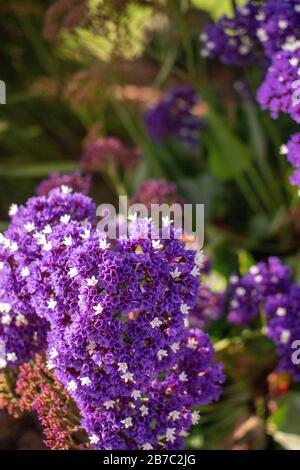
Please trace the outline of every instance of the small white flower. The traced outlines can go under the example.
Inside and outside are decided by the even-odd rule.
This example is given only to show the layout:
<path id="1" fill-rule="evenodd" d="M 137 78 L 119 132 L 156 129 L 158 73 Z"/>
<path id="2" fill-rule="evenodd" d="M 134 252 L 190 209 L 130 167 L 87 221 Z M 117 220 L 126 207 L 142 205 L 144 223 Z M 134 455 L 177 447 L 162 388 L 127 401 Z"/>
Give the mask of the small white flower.
<path id="1" fill-rule="evenodd" d="M 0 358 L 0 369 L 2 369 L 6 367 L 7 366 L 7 362 L 4 358 Z"/>
<path id="2" fill-rule="evenodd" d="M 255 275 L 257 275 L 259 272 L 259 268 L 256 266 L 252 266 L 249 270 L 250 274 Z"/>
<path id="3" fill-rule="evenodd" d="M 263 277 L 260 273 L 259 275 L 256 275 L 255 278 L 255 282 L 257 283 L 261 283 L 263 281 Z"/>
<path id="4" fill-rule="evenodd" d="M 55 364 L 53 363 L 49 360 L 48 360 L 46 364 L 47 369 L 49 370 L 53 370 L 55 368 Z"/>
<path id="5" fill-rule="evenodd" d="M 292 333 L 288 330 L 283 330 L 281 333 L 280 338 L 280 342 L 283 344 L 287 344 L 290 338 L 291 334 Z"/>
<path id="6" fill-rule="evenodd" d="M 87 351 L 91 352 L 89 353 L 92 354 L 95 349 L 97 345 L 94 341 L 93 341 L 89 343 L 87 347 Z"/>
<path id="7" fill-rule="evenodd" d="M 128 369 L 128 365 L 125 363 L 118 363 L 118 371 L 125 373 Z"/>
<path id="8" fill-rule="evenodd" d="M 35 229 L 35 224 L 30 222 L 26 223 L 24 226 L 25 230 L 29 233 L 33 232 Z"/>
<path id="9" fill-rule="evenodd" d="M 280 152 L 280 155 L 287 155 L 288 153 L 288 148 L 286 144 L 282 144 L 284 145 L 281 145 L 279 152 Z"/>
<path id="10" fill-rule="evenodd" d="M 190 307 L 186 304 L 182 304 L 180 307 L 180 309 L 181 313 L 185 314 L 189 314 L 188 313 L 190 309 Z"/>
<path id="11" fill-rule="evenodd" d="M 15 362 L 17 360 L 17 356 L 15 352 L 10 352 L 12 353 L 8 353 L 7 356 L 7 361 Z"/>
<path id="12" fill-rule="evenodd" d="M 95 306 L 93 306 L 94 312 L 95 310 L 95 315 L 96 315 L 100 314 L 103 310 L 103 308 L 101 304 L 100 303 Z"/>
<path id="13" fill-rule="evenodd" d="M 43 233 L 47 235 L 47 234 L 51 234 L 52 233 L 52 229 L 50 225 L 48 224 L 44 227 L 43 232 Z"/>
<path id="14" fill-rule="evenodd" d="M 80 378 L 81 385 L 83 386 L 87 386 L 91 384 L 91 381 L 89 377 L 84 377 Z"/>
<path id="15" fill-rule="evenodd" d="M 44 249 L 47 253 L 48 252 L 52 250 L 52 244 L 51 242 L 47 242 L 43 244 L 43 251 Z"/>
<path id="16" fill-rule="evenodd" d="M 184 430 L 183 429 L 179 432 L 179 436 L 181 437 L 185 437 L 184 438 L 188 436 L 188 433 Z"/>
<path id="17" fill-rule="evenodd" d="M 16 317 L 15 323 L 17 327 L 20 327 L 22 325 L 27 325 L 28 323 L 28 321 L 24 315 L 20 313 L 18 313 Z"/>
<path id="18" fill-rule="evenodd" d="M 187 382 L 188 380 L 188 378 L 186 372 L 182 371 L 184 372 L 181 372 L 179 376 L 179 380 L 182 382 Z"/>
<path id="19" fill-rule="evenodd" d="M 18 205 L 16 204 L 12 204 L 9 209 L 9 213 L 8 213 L 10 217 L 14 216 L 17 213 L 18 209 Z"/>
<path id="20" fill-rule="evenodd" d="M 93 287 L 97 285 L 98 281 L 95 276 L 90 277 L 92 278 L 87 279 L 87 286 L 89 287 Z"/>
<path id="21" fill-rule="evenodd" d="M 163 246 L 160 242 L 160 240 L 152 240 L 152 245 L 153 249 L 159 249 L 163 248 Z"/>
<path id="22" fill-rule="evenodd" d="M 126 373 L 121 376 L 121 377 L 125 382 L 126 384 L 129 381 L 133 381 L 133 377 L 134 377 L 132 373 L 128 372 L 126 372 Z"/>
<path id="23" fill-rule="evenodd" d="M 167 428 L 166 433 L 166 441 L 168 442 L 172 442 L 172 443 L 176 440 L 175 433 L 176 429 L 174 428 Z"/>
<path id="24" fill-rule="evenodd" d="M 68 391 L 76 391 L 78 386 L 77 385 L 76 381 L 75 380 L 71 380 L 71 381 L 67 383 L 67 387 Z"/>
<path id="25" fill-rule="evenodd" d="M 47 300 L 47 305 L 50 310 L 54 310 L 57 304 L 57 302 L 58 301 L 54 300 L 54 298 L 51 298 L 48 302 Z"/>
<path id="26" fill-rule="evenodd" d="M 168 355 L 167 351 L 163 349 L 160 349 L 157 353 L 157 354 L 159 361 L 163 359 L 163 357 L 167 357 Z"/>
<path id="27" fill-rule="evenodd" d="M 17 243 L 15 242 L 11 242 L 10 247 L 11 252 L 16 252 L 19 248 Z"/>
<path id="28" fill-rule="evenodd" d="M 178 342 L 173 343 L 170 347 L 171 349 L 175 354 L 180 348 L 180 343 Z"/>
<path id="29" fill-rule="evenodd" d="M 68 275 L 71 279 L 77 276 L 78 275 L 78 271 L 76 267 L 72 267 L 68 272 Z"/>
<path id="30" fill-rule="evenodd" d="M 293 67 L 297 67 L 299 64 L 299 59 L 296 57 L 292 57 L 289 61 L 290 65 Z M 286 145 L 285 147 L 287 147 Z"/>
<path id="31" fill-rule="evenodd" d="M 200 413 L 197 411 L 193 411 L 191 415 L 192 423 L 194 425 L 198 424 L 198 423 L 200 419 Z"/>
<path id="32" fill-rule="evenodd" d="M 99 441 L 100 440 L 98 436 L 94 434 L 92 434 L 89 438 L 90 443 L 93 444 L 97 444 Z"/>
<path id="33" fill-rule="evenodd" d="M 103 403 L 104 406 L 107 410 L 113 408 L 115 403 L 115 401 L 111 400 L 109 400 Z"/>
<path id="34" fill-rule="evenodd" d="M 147 443 L 149 442 L 146 443 L 142 445 L 142 450 L 153 450 L 153 445 L 152 447 L 151 443 Z"/>
<path id="35" fill-rule="evenodd" d="M 200 274 L 199 268 L 196 266 L 195 265 L 191 272 L 191 275 L 194 277 L 198 277 Z"/>
<path id="36" fill-rule="evenodd" d="M 110 243 L 108 243 L 106 239 L 100 239 L 99 241 L 99 245 L 100 249 L 103 249 L 104 250 L 109 248 L 110 247 Z"/>
<path id="37" fill-rule="evenodd" d="M 88 228 L 85 228 L 83 233 L 80 235 L 80 239 L 81 238 L 84 240 L 88 240 L 90 238 L 91 232 Z"/>
<path id="38" fill-rule="evenodd" d="M 70 220 L 71 216 L 68 214 L 66 214 L 60 217 L 60 222 L 64 224 L 68 224 Z"/>
<path id="39" fill-rule="evenodd" d="M 150 323 L 150 324 L 153 329 L 159 327 L 162 323 L 162 321 L 158 319 L 158 317 L 154 318 Z"/>
<path id="40" fill-rule="evenodd" d="M 134 390 L 131 395 L 132 398 L 133 396 L 134 400 L 136 400 L 141 397 L 141 392 L 138 390 Z"/>
<path id="41" fill-rule="evenodd" d="M 11 316 L 8 314 L 4 314 L 6 315 L 3 315 L 1 319 L 1 323 L 4 325 L 10 325 L 12 321 Z"/>
<path id="42" fill-rule="evenodd" d="M 232 300 L 230 303 L 231 308 L 239 308 L 240 304 L 237 300 Z"/>
<path id="43" fill-rule="evenodd" d="M 262 43 L 267 41 L 268 40 L 268 36 L 266 32 L 263 28 L 259 28 L 256 30 L 256 34 L 258 38 Z"/>
<path id="44" fill-rule="evenodd" d="M 49 357 L 52 359 L 54 359 L 58 356 L 58 352 L 57 351 L 53 346 L 50 351 Z"/>
<path id="45" fill-rule="evenodd" d="M 149 412 L 148 408 L 144 405 L 143 404 L 140 408 L 141 414 L 142 417 L 148 415 L 149 413 Z"/>
<path id="46" fill-rule="evenodd" d="M 64 239 L 63 244 L 66 246 L 72 246 L 73 241 L 72 236 L 66 236 Z"/>
<path id="47" fill-rule="evenodd" d="M 4 264 L 1 260 L 0 263 L 0 271 L 4 268 Z"/>
<path id="48" fill-rule="evenodd" d="M 9 313 L 11 309 L 11 305 L 9 303 L 1 302 L 0 302 L 0 312 L 3 313 Z"/>
<path id="49" fill-rule="evenodd" d="M 62 193 L 65 194 L 71 194 L 73 192 L 72 188 L 71 188 L 66 185 L 62 185 L 61 188 L 60 187 Z"/>
<path id="50" fill-rule="evenodd" d="M 181 275 L 181 271 L 178 268 L 177 266 L 176 269 L 174 271 L 170 271 L 170 274 L 174 280 L 175 279 L 177 278 Z"/>
<path id="51" fill-rule="evenodd" d="M 132 418 L 130 417 L 127 418 L 121 421 L 124 424 L 125 428 L 126 429 L 132 427 L 133 423 L 132 422 Z"/>
<path id="52" fill-rule="evenodd" d="M 280 29 L 285 30 L 288 26 L 289 24 L 287 20 L 281 19 L 280 21 L 279 19 L 278 25 Z"/>
<path id="53" fill-rule="evenodd" d="M 282 307 L 278 307 L 276 311 L 277 316 L 281 317 L 286 316 L 287 313 L 286 308 Z"/>
<path id="54" fill-rule="evenodd" d="M 169 416 L 170 418 L 175 421 L 176 419 L 177 421 L 180 417 L 180 413 L 176 410 L 175 410 L 171 412 L 170 411 Z"/>
<path id="55" fill-rule="evenodd" d="M 236 290 L 236 292 L 237 296 L 242 297 L 246 294 L 246 291 L 244 287 L 238 287 Z"/>
<path id="56" fill-rule="evenodd" d="M 30 273 L 30 272 L 28 267 L 23 267 L 25 268 L 22 268 L 21 272 L 21 276 L 24 277 L 28 277 Z"/>

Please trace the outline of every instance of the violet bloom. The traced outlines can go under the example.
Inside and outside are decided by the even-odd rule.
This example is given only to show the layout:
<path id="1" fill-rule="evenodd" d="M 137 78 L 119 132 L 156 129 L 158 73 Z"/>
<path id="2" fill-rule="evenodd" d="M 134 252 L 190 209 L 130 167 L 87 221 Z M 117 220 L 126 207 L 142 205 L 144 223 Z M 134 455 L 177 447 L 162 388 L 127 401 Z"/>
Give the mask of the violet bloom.
<path id="1" fill-rule="evenodd" d="M 275 54 L 264 81 L 260 87 L 257 94 L 257 99 L 260 105 L 263 110 L 269 110 L 272 118 L 276 119 L 281 112 L 290 115 L 298 124 L 300 121 L 300 101 L 299 97 L 300 85 L 299 74 L 298 74 L 300 59 L 300 42 L 285 43 L 281 51 Z"/>
<path id="2" fill-rule="evenodd" d="M 230 301 L 229 306 L 228 321 L 234 324 L 247 325 L 258 315 L 260 306 L 265 302 L 268 297 L 287 292 L 291 285 L 291 273 L 289 268 L 281 263 L 279 259 L 275 257 L 268 258 L 267 263 L 261 262 L 250 268 L 249 272 L 244 276 L 240 278 L 236 275 L 231 275 L 230 284 L 228 291 Z"/>
<path id="3" fill-rule="evenodd" d="M 267 301 L 265 309 L 268 320 L 267 334 L 274 342 L 277 348 L 278 353 L 280 357 L 279 370 L 290 372 L 295 380 L 300 380 L 300 366 L 293 358 L 293 353 L 295 353 L 295 349 L 299 349 L 299 344 L 295 348 L 293 345 L 294 341 L 299 341 L 300 337 L 300 287 L 293 284 L 287 293 L 270 297 Z"/>
<path id="4" fill-rule="evenodd" d="M 255 57 L 255 48 L 259 43 L 256 33 L 258 26 L 258 14 L 260 10 L 260 3 L 256 1 L 250 0 L 244 5 L 237 7 L 234 17 L 223 16 L 216 24 L 212 23 L 207 25 L 204 31 L 200 36 L 203 46 L 201 53 L 202 57 L 217 58 L 222 62 L 226 64 L 236 65 L 240 66 L 252 63 Z"/>
<path id="5" fill-rule="evenodd" d="M 209 326 L 211 322 L 218 320 L 222 315 L 224 310 L 225 298 L 225 293 L 214 292 L 206 285 L 201 285 L 199 291 L 197 302 L 195 306 L 192 310 L 189 316 L 189 321 L 193 326 L 201 329 Z"/>
<path id="6" fill-rule="evenodd" d="M 49 237 L 55 225 L 59 224 L 66 225 L 71 220 L 76 220 L 84 224 L 88 221 L 95 221 L 95 206 L 90 199 L 79 193 L 72 194 L 72 189 L 65 187 L 51 191 L 48 197 L 36 197 L 29 199 L 26 205 L 18 207 L 13 205 L 10 211 L 12 218 L 7 231 L 0 238 L 0 311 L 1 315 L 0 328 L 0 340 L 1 348 L 0 363 L 1 367 L 18 365 L 29 360 L 35 352 L 43 350 L 46 345 L 46 336 L 48 328 L 46 320 L 38 318 L 32 305 L 32 295 L 27 286 L 28 280 L 34 275 L 33 270 L 34 262 L 43 257 L 44 253 L 51 251 L 52 247 Z"/>
<path id="7" fill-rule="evenodd" d="M 137 165 L 140 155 L 139 149 L 126 147 L 119 139 L 112 137 L 107 138 L 100 138 L 86 147 L 81 157 L 81 166 L 85 171 L 92 172 L 99 172 L 109 170 L 111 166 L 115 166 L 123 170 L 131 170 Z"/>
<path id="8" fill-rule="evenodd" d="M 36 189 L 36 194 L 39 196 L 48 196 L 51 190 L 57 188 L 61 186 L 66 186 L 70 188 L 75 192 L 79 192 L 84 194 L 88 194 L 90 190 L 91 179 L 90 176 L 83 176 L 79 173 L 67 174 L 63 175 L 58 173 L 52 173 L 49 177 L 41 182 Z"/>
<path id="9" fill-rule="evenodd" d="M 287 155 L 288 161 L 297 169 L 290 178 L 291 183 L 299 187 L 300 187 L 300 133 L 298 133 L 293 135 L 287 144 L 282 146 L 280 151 L 282 155 Z"/>
<path id="10" fill-rule="evenodd" d="M 193 114 L 193 109 L 200 100 L 200 98 L 192 86 L 187 85 L 174 88 L 165 93 L 161 101 L 145 113 L 144 120 L 146 128 L 151 138 L 156 142 L 160 144 L 172 139 L 177 140 L 183 143 L 188 147 L 193 149 L 198 146 L 200 137 L 200 132 L 203 127 L 203 122 L 199 117 Z"/>
<path id="11" fill-rule="evenodd" d="M 194 305 L 199 286 L 198 272 L 195 268 L 195 250 L 185 250 L 185 245 L 176 239 L 172 230 L 170 239 L 153 240 L 149 237 L 152 227 L 145 219 L 132 222 L 131 238 L 109 241 L 90 226 L 83 227 L 77 222 L 57 226 L 49 237 L 53 249 L 36 262 L 28 288 L 35 293 L 33 299 L 37 314 L 50 322 L 49 346 L 48 350 L 49 366 L 54 368 L 58 378 L 64 385 L 78 405 L 82 416 L 82 424 L 89 434 L 91 443 L 95 449 L 177 449 L 183 447 L 183 440 L 190 428 L 198 419 L 198 413 L 191 409 L 195 406 L 209 403 L 220 398 L 220 385 L 224 379 L 222 367 L 214 362 L 214 351 L 209 339 L 205 334 L 185 327 L 187 315 Z"/>

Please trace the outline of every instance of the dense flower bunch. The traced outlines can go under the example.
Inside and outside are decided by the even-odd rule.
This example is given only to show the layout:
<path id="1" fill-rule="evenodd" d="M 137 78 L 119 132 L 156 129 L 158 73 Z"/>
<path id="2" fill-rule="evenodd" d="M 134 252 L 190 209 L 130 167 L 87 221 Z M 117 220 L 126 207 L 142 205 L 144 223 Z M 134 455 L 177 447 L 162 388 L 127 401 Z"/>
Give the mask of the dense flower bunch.
<path id="1" fill-rule="evenodd" d="M 282 46 L 287 42 L 291 44 L 300 38 L 300 5 L 298 0 L 267 0 L 264 2 L 260 0 L 250 0 L 244 5 L 238 6 L 233 17 L 224 16 L 215 24 L 209 24 L 201 37 L 204 46 L 202 50 L 203 57 L 218 58 L 224 63 L 241 66 L 251 63 L 259 56 L 260 48 L 264 51 L 268 59 L 272 59 L 273 55 L 281 50 Z"/>
<path id="2" fill-rule="evenodd" d="M 224 379 L 221 366 L 213 362 L 213 349 L 209 339 L 204 333 L 186 328 L 185 321 L 188 313 L 194 304 L 197 296 L 199 270 L 194 250 L 186 250 L 184 244 L 175 239 L 171 228 L 170 239 L 150 240 L 149 235 L 152 226 L 146 220 L 140 220 L 132 224 L 130 238 L 109 242 L 89 226 L 84 227 L 76 222 L 57 226 L 48 237 L 53 248 L 33 264 L 32 275 L 27 279 L 29 291 L 33 294 L 33 303 L 38 314 L 49 321 L 51 331 L 48 338 L 49 367 L 53 367 L 59 379 L 77 403 L 83 418 L 82 423 L 96 449 L 121 449 L 182 448 L 183 439 L 192 424 L 198 420 L 198 413 L 192 411 L 192 407 L 218 399 L 220 392 L 220 384 Z"/>
<path id="3" fill-rule="evenodd" d="M 86 146 L 81 158 L 81 165 L 84 170 L 91 172 L 99 172 L 104 170 L 108 170 L 113 165 L 124 170 L 129 170 L 135 167 L 139 159 L 140 153 L 137 148 L 127 148 L 119 139 L 112 137 L 107 138 L 100 138 Z"/>
<path id="4" fill-rule="evenodd" d="M 38 186 L 35 193 L 39 196 L 48 196 L 52 189 L 58 188 L 62 186 L 66 186 L 70 188 L 75 192 L 79 192 L 84 194 L 88 194 L 90 190 L 91 179 L 90 176 L 83 176 L 79 173 L 67 174 L 63 175 L 58 173 L 52 173 L 49 177 L 41 182 Z"/>
<path id="5" fill-rule="evenodd" d="M 236 324 L 247 325 L 258 315 L 260 307 L 265 300 L 270 296 L 275 296 L 278 294 L 287 293 L 292 283 L 290 269 L 286 266 L 277 258 L 272 257 L 266 262 L 261 262 L 256 265 L 251 267 L 248 273 L 242 277 L 233 274 L 230 279 L 230 285 L 228 289 L 228 294 L 230 299 L 228 317 L 228 322 Z"/>
<path id="6" fill-rule="evenodd" d="M 288 145 L 282 145 L 280 151 L 282 155 L 287 155 L 288 161 L 292 164 L 295 169 L 294 173 L 290 178 L 290 182 L 296 186 L 300 187 L 300 134 L 298 133 L 293 135 L 292 136 L 287 144 Z"/>
<path id="7" fill-rule="evenodd" d="M 160 102 L 146 112 L 144 118 L 146 128 L 151 138 L 158 143 L 163 143 L 169 140 L 174 139 L 180 141 L 190 148 L 195 148 L 199 144 L 200 132 L 203 127 L 203 123 L 201 119 L 193 113 L 193 110 L 200 100 L 200 98 L 192 86 L 186 85 L 167 91 Z"/>
<path id="8" fill-rule="evenodd" d="M 0 367 L 19 365 L 29 360 L 33 354 L 45 348 L 47 329 L 47 323 L 45 319 L 38 318 L 32 305 L 31 298 L 27 288 L 27 278 L 32 276 L 31 263 L 40 258 L 52 248 L 49 238 L 54 226 L 58 224 L 66 225 L 70 220 L 74 219 L 84 224 L 88 220 L 93 221 L 95 216 L 95 207 L 90 199 L 80 193 L 70 194 L 70 188 L 63 187 L 52 191 L 48 197 L 35 197 L 30 199 L 25 206 L 12 205 L 10 212 L 12 218 L 8 230 L 0 238 L 0 339 Z"/>
<path id="9" fill-rule="evenodd" d="M 178 197 L 176 185 L 163 179 L 155 180 L 157 179 L 151 179 L 143 182 L 138 188 L 136 192 L 130 201 L 131 204 L 140 203 L 144 204 L 148 208 L 150 209 L 152 204 L 161 204 L 165 203 L 171 205 L 174 203 L 182 203 L 182 200 Z"/>
<path id="10" fill-rule="evenodd" d="M 274 342 L 277 348 L 280 357 L 279 370 L 290 372 L 295 380 L 300 380 L 300 366 L 293 362 L 292 357 L 294 341 L 299 341 L 300 335 L 300 287 L 294 284 L 293 284 L 287 292 L 275 296 L 269 297 L 266 303 L 265 310 L 268 320 L 268 325 L 267 334 Z"/>
<path id="11" fill-rule="evenodd" d="M 300 59 L 300 41 L 290 44 L 286 44 L 283 49 L 276 53 L 269 68 L 267 75 L 257 94 L 258 101 L 264 110 L 269 109 L 272 117 L 277 118 L 281 112 L 285 113 L 291 116 L 296 122 L 300 123 L 299 76 L 298 72 Z"/>

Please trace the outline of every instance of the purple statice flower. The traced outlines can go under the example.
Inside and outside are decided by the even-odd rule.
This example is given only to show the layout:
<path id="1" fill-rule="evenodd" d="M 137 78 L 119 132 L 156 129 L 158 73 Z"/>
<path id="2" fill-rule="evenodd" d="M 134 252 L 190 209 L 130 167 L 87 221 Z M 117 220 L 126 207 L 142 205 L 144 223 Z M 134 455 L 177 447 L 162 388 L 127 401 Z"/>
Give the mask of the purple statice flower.
<path id="1" fill-rule="evenodd" d="M 207 25 L 204 31 L 201 35 L 201 40 L 204 45 L 201 53 L 203 57 L 217 58 L 222 62 L 226 64 L 236 65 L 240 66 L 252 63 L 255 57 L 255 50 L 259 42 L 256 32 L 259 24 L 258 20 L 261 3 L 262 2 L 251 0 L 245 4 L 236 8 L 234 17 L 223 16 L 216 24 L 212 23 Z"/>
<path id="2" fill-rule="evenodd" d="M 177 189 L 175 184 L 167 181 L 163 179 L 151 179 L 141 183 L 136 192 L 130 200 L 130 204 L 141 203 L 150 209 L 152 204 L 161 204 L 166 203 L 172 205 L 173 203 L 177 203 L 182 204 L 183 202 L 179 197 L 177 193 Z"/>
<path id="3" fill-rule="evenodd" d="M 299 94 L 300 84 L 298 70 L 299 72 L 300 54 L 300 41 L 289 44 L 289 42 L 283 46 L 283 49 L 276 53 L 273 58 L 264 81 L 260 87 L 257 94 L 257 99 L 262 109 L 270 111 L 272 118 L 276 119 L 281 112 L 285 113 L 291 116 L 296 122 L 300 123 L 300 103 Z"/>
<path id="4" fill-rule="evenodd" d="M 39 196 L 48 196 L 51 190 L 55 188 L 59 188 L 61 186 L 66 186 L 70 188 L 75 192 L 79 192 L 84 194 L 88 194 L 90 190 L 91 179 L 90 176 L 83 176 L 79 173 L 67 174 L 63 175 L 58 173 L 52 173 L 49 177 L 41 182 L 36 189 L 36 194 Z"/>
<path id="5" fill-rule="evenodd" d="M 123 170 L 131 170 L 137 165 L 140 155 L 139 149 L 126 147 L 119 139 L 112 137 L 100 138 L 91 143 L 86 146 L 81 157 L 81 167 L 86 171 L 94 173 L 109 170 L 113 165 Z"/>
<path id="6" fill-rule="evenodd" d="M 266 0 L 264 6 L 257 16 L 258 24 L 256 33 L 267 54 L 271 58 L 276 52 L 280 51 L 281 48 L 287 41 L 292 43 L 300 39 L 300 7 L 299 0 Z"/>
<path id="7" fill-rule="evenodd" d="M 32 298 L 27 286 L 28 281 L 34 274 L 32 270 L 35 262 L 52 249 L 49 237 L 55 225 L 60 224 L 65 225 L 71 220 L 76 220 L 84 224 L 88 221 L 94 221 L 96 209 L 91 200 L 82 194 L 78 193 L 72 194 L 71 188 L 63 187 L 52 190 L 48 197 L 35 197 L 30 199 L 25 206 L 12 206 L 10 212 L 12 219 L 6 232 L 0 238 L 0 340 L 2 351 L 2 366 L 12 366 L 20 364 L 30 359 L 34 353 L 44 349 L 46 344 L 47 324 L 46 320 L 38 318 L 32 305 Z"/>
<path id="8" fill-rule="evenodd" d="M 293 348 L 293 343 L 300 340 L 300 287 L 293 284 L 285 294 L 279 294 L 275 296 L 269 297 L 266 303 L 265 309 L 268 320 L 267 333 L 269 337 L 273 340 L 277 348 L 278 353 L 280 357 L 279 370 L 291 372 L 295 380 L 300 380 L 300 365 L 293 361 L 293 353 L 295 352 L 295 348 Z M 299 349 L 299 344 L 297 348 Z"/>
<path id="9" fill-rule="evenodd" d="M 175 449 L 183 447 L 183 438 L 199 417 L 192 407 L 219 399 L 220 384 L 224 379 L 222 368 L 214 362 L 213 348 L 208 337 L 202 333 L 189 330 L 185 325 L 188 312 L 193 308 L 199 287 L 199 272 L 195 263 L 195 251 L 186 249 L 185 244 L 175 239 L 172 229 L 169 239 L 151 240 L 152 225 L 144 219 L 132 222 L 130 237 L 110 241 L 88 225 L 84 227 L 75 221 L 67 225 L 57 225 L 48 237 L 53 249 L 44 254 L 43 258 L 35 262 L 32 277 L 28 278 L 28 290 L 34 294 L 33 299 L 37 314 L 49 321 L 51 330 L 48 339 L 49 367 L 53 367 L 59 380 L 63 383 L 77 404 L 81 413 L 83 426 L 89 434 L 91 443 L 95 449 L 155 449 L 160 448 Z"/>
<path id="10" fill-rule="evenodd" d="M 265 302 L 268 297 L 287 292 L 291 285 L 291 273 L 289 268 L 281 263 L 279 259 L 275 257 L 270 257 L 267 262 L 261 262 L 254 266 L 252 266 L 247 274 L 241 278 L 235 274 L 230 277 L 230 285 L 228 289 L 229 301 L 228 321 L 234 324 L 247 325 L 258 315 L 260 306 Z"/>
<path id="11" fill-rule="evenodd" d="M 297 169 L 290 178 L 291 183 L 299 187 L 300 187 L 300 133 L 295 133 L 291 138 L 287 144 L 281 147 L 280 151 L 282 155 L 287 155 L 288 161 Z"/>
<path id="12" fill-rule="evenodd" d="M 199 292 L 196 305 L 192 310 L 189 316 L 189 321 L 193 326 L 201 329 L 209 326 L 211 322 L 219 319 L 222 315 L 224 310 L 225 298 L 225 294 L 220 292 L 213 292 L 209 286 L 204 284 L 200 286 Z"/>
<path id="13" fill-rule="evenodd" d="M 193 87 L 189 85 L 177 87 L 166 92 L 160 102 L 153 107 L 147 110 L 144 116 L 145 125 L 150 137 L 156 142 L 160 144 L 173 139 L 181 142 L 189 148 L 195 148 L 199 145 L 200 132 L 203 127 L 203 123 L 201 119 L 193 113 L 193 109 L 198 103 L 200 99 Z"/>

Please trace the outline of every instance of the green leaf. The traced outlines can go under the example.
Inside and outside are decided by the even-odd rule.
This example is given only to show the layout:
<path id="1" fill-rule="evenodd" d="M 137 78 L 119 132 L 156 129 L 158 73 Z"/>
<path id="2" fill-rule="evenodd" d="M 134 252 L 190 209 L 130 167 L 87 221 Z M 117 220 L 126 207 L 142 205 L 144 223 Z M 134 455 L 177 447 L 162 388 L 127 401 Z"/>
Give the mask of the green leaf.
<path id="1" fill-rule="evenodd" d="M 225 14 L 230 15 L 232 15 L 233 11 L 232 4 L 233 6 L 233 4 L 232 0 L 192 0 L 192 4 L 196 7 L 200 9 L 202 9 L 209 12 L 212 17 L 216 20 L 221 16 Z M 236 3 L 239 4 L 243 4 L 247 1 L 245 0 L 237 0 Z"/>
<path id="2" fill-rule="evenodd" d="M 291 391 L 279 398 L 279 406 L 276 412 L 269 418 L 268 422 L 271 434 L 273 435 L 273 438 L 285 448 L 288 449 L 300 450 L 300 423 L 299 419 L 300 413 L 300 391 Z"/>
<path id="3" fill-rule="evenodd" d="M 209 164 L 212 172 L 217 176 L 225 180 L 227 180 L 235 178 L 243 172 L 247 170 L 251 161 L 251 153 L 248 147 L 232 133 L 228 125 L 217 113 L 210 111 L 207 118 L 208 120 L 208 130 L 205 137 L 209 156 Z"/>
<path id="4" fill-rule="evenodd" d="M 49 173 L 56 172 L 68 173 L 78 170 L 78 164 L 71 162 L 45 162 L 47 163 L 36 164 L 32 164 L 12 166 L 5 164 L 0 164 L 0 173 L 1 177 L 14 178 L 47 177 Z"/>

